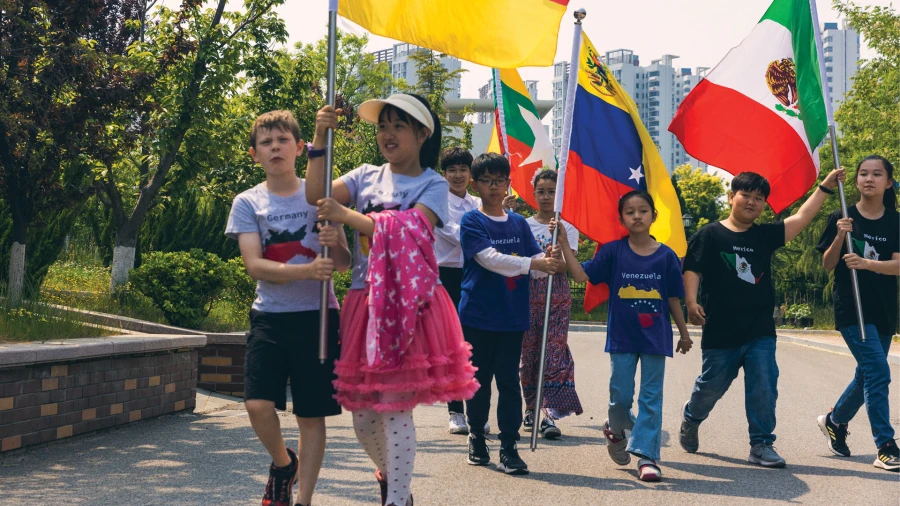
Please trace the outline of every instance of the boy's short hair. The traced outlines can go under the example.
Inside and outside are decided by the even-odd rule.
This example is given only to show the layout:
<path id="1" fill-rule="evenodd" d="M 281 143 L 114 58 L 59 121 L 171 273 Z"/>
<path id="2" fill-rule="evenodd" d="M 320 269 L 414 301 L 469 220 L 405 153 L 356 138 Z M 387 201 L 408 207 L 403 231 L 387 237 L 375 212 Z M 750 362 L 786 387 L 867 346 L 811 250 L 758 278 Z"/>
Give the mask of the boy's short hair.
<path id="1" fill-rule="evenodd" d="M 770 193 L 771 188 L 767 179 L 761 175 L 753 172 L 742 172 L 733 178 L 731 182 L 731 189 L 733 193 L 740 191 L 750 192 L 757 191 L 763 195 L 767 199 Z"/>
<path id="2" fill-rule="evenodd" d="M 444 150 L 441 155 L 440 166 L 442 171 L 453 165 L 462 165 L 471 168 L 473 161 L 473 155 L 467 150 L 460 147 L 452 147 Z"/>
<path id="3" fill-rule="evenodd" d="M 249 139 L 250 147 L 256 148 L 257 133 L 261 130 L 266 130 L 279 129 L 290 132 L 294 137 L 295 142 L 299 142 L 301 138 L 300 128 L 298 123 L 291 111 L 285 110 L 273 110 L 260 115 L 256 119 L 251 130 Z"/>
<path id="4" fill-rule="evenodd" d="M 510 173 L 510 165 L 507 159 L 501 155 L 496 153 L 485 153 L 475 158 L 471 167 L 471 173 L 472 179 L 476 180 L 484 175 L 494 175 L 498 176 L 509 177 Z"/>

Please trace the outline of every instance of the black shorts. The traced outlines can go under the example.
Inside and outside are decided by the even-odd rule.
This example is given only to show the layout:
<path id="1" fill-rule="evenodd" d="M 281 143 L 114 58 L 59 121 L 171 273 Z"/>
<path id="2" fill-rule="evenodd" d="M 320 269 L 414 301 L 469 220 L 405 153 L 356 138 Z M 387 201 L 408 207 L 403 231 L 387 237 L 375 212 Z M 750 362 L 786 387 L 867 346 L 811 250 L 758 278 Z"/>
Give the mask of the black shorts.
<path id="1" fill-rule="evenodd" d="M 286 389 L 288 378 L 290 379 L 294 415 L 304 418 L 315 418 L 342 414 L 340 406 L 334 398 L 335 390 L 332 381 L 336 379 L 334 363 L 340 354 L 338 338 L 339 314 L 336 309 L 330 309 L 328 321 L 328 360 L 322 365 L 319 360 L 319 311 L 280 313 L 268 313 L 251 310 L 250 315 L 251 328 L 247 341 L 245 367 L 245 400 L 258 399 L 273 401 L 278 409 L 286 410 Z"/>

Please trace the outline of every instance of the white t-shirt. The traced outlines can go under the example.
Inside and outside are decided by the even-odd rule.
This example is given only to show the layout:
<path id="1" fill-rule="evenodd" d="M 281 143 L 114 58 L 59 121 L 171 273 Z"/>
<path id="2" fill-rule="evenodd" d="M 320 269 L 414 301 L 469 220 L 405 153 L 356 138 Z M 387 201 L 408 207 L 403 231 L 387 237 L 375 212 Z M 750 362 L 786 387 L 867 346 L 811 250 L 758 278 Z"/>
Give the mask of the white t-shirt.
<path id="1" fill-rule="evenodd" d="M 355 207 L 362 215 L 388 210 L 407 210 L 420 203 L 436 214 L 439 220 L 434 229 L 442 228 L 448 221 L 448 205 L 449 183 L 432 169 L 426 168 L 422 174 L 414 177 L 393 173 L 386 164 L 379 166 L 365 164 L 341 176 L 340 180 L 346 185 L 350 194 L 350 205 Z M 353 254 L 354 263 L 352 273 L 351 289 L 361 289 L 365 287 L 368 263 L 369 240 L 355 231 Z"/>
<path id="2" fill-rule="evenodd" d="M 546 252 L 552 241 L 552 236 L 549 231 L 549 225 L 541 224 L 533 216 L 526 219 L 537 242 L 542 251 Z M 578 230 L 566 221 L 560 220 L 566 232 L 570 247 L 573 251 L 577 251 L 579 234 Z"/>
<path id="3" fill-rule="evenodd" d="M 263 258 L 281 263 L 294 264 L 308 264 L 320 253 L 321 247 L 318 239 L 317 208 L 308 204 L 305 195 L 305 182 L 301 180 L 301 187 L 295 194 L 284 197 L 269 192 L 264 182 L 241 193 L 234 199 L 224 235 L 236 240 L 241 233 L 258 233 L 263 247 Z M 257 297 L 251 306 L 258 311 L 276 313 L 304 311 L 316 311 L 320 309 L 320 293 L 321 282 L 313 280 L 300 280 L 281 283 L 259 280 L 257 284 Z M 329 308 L 339 308 L 332 285 L 329 289 Z"/>
<path id="4" fill-rule="evenodd" d="M 460 243 L 460 221 L 466 212 L 480 208 L 481 204 L 481 199 L 467 193 L 461 198 L 449 192 L 449 218 L 444 227 L 435 229 L 435 249 L 438 265 L 442 267 L 463 268 L 463 255 Z"/>

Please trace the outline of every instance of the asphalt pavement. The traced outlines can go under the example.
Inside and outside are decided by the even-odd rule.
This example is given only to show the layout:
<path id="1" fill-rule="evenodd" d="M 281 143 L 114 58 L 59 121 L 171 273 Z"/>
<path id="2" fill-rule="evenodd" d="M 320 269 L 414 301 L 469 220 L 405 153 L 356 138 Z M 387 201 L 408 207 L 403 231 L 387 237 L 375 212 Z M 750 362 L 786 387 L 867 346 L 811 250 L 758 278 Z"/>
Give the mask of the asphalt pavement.
<path id="1" fill-rule="evenodd" d="M 700 366 L 699 346 L 687 356 L 678 356 L 667 362 L 664 408 L 662 461 L 663 481 L 653 484 L 639 482 L 635 464 L 620 468 L 609 459 L 601 429 L 608 399 L 609 358 L 603 353 L 604 334 L 575 332 L 569 337 L 576 363 L 576 386 L 586 413 L 557 422 L 564 434 L 558 441 L 539 440 L 538 452 L 530 453 L 525 433 L 519 448 L 532 473 L 524 477 L 509 477 L 489 467 L 475 467 L 465 464 L 466 437 L 447 434 L 446 406 L 422 406 L 415 411 L 419 443 L 413 489 L 417 505 L 464 505 L 468 506 L 546 504 L 589 505 L 614 504 L 754 504 L 785 503 L 841 505 L 846 504 L 900 504 L 900 475 L 873 468 L 875 449 L 864 409 L 851 424 L 848 442 L 854 456 L 842 459 L 829 454 L 815 418 L 829 409 L 854 373 L 855 361 L 847 355 L 784 342 L 777 348 L 780 371 L 776 449 L 788 462 L 786 469 L 764 469 L 748 464 L 747 424 L 744 413 L 743 376 L 739 376 L 700 429 L 700 451 L 694 455 L 683 452 L 677 442 L 681 406 L 688 397 Z M 238 406 L 204 415 L 176 414 L 0 455 L 0 505 L 22 504 L 111 505 L 259 505 L 269 461 L 254 435 L 245 413 Z M 328 420 L 328 450 L 314 501 L 317 506 L 378 504 L 378 488 L 372 474 L 373 468 L 354 437 L 349 413 Z M 892 423 L 900 427 L 899 367 L 892 366 Z M 287 439 L 296 441 L 297 431 L 291 415 L 281 416 Z M 500 445 L 494 440 L 490 445 L 494 463 Z"/>

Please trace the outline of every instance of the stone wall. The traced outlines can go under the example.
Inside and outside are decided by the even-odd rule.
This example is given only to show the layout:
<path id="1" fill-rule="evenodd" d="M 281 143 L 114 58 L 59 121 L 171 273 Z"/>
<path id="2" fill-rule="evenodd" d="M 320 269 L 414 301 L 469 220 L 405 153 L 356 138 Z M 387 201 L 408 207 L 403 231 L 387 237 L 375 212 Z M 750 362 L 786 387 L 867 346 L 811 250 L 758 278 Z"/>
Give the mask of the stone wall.
<path id="1" fill-rule="evenodd" d="M 0 346 L 0 453 L 174 412 L 193 409 L 196 397 L 198 349 L 205 344 L 205 336 L 146 336 L 142 343 L 137 335 L 125 338 L 79 339 L 57 342 L 56 350 L 46 343 L 7 345 Z M 142 348 L 146 351 L 126 353 L 114 353 L 116 349 Z M 50 356 L 58 357 L 53 360 L 44 360 Z"/>
<path id="2" fill-rule="evenodd" d="M 197 388 L 237 397 L 244 397 L 244 371 L 246 347 L 246 333 L 234 333 L 230 334 L 207 334 L 207 345 L 199 350 L 198 379 Z"/>

